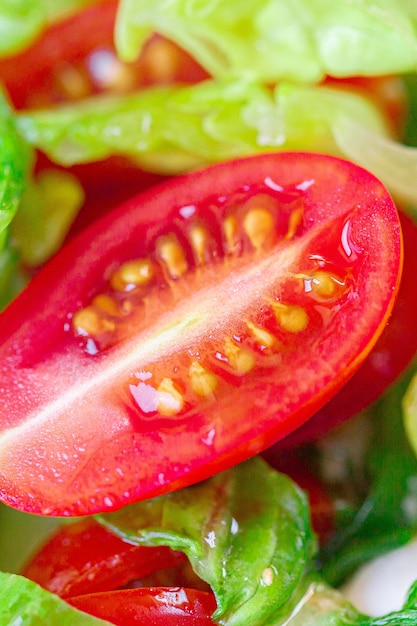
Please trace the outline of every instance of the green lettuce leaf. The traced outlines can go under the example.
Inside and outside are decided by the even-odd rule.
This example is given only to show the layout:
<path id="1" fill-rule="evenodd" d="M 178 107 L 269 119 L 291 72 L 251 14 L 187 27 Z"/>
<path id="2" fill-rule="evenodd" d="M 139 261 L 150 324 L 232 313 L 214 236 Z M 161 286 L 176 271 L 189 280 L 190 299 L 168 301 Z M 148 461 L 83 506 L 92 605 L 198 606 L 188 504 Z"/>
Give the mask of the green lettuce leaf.
<path id="1" fill-rule="evenodd" d="M 93 617 L 72 607 L 58 597 L 46 591 L 36 584 L 21 576 L 0 572 L 0 626 L 50 626 L 55 623 L 61 626 L 109 626 L 110 622 Z"/>
<path id="2" fill-rule="evenodd" d="M 216 597 L 218 607 L 213 619 L 229 626 L 260 624 L 271 614 L 289 601 L 302 579 L 316 546 L 310 527 L 308 504 L 305 496 L 289 478 L 271 469 L 260 458 L 256 458 L 192 487 L 145 502 L 128 506 L 117 512 L 99 516 L 99 520 L 124 539 L 135 544 L 150 545 L 167 545 L 186 554 L 197 574 L 210 585 Z"/>
<path id="3" fill-rule="evenodd" d="M 27 141 L 47 154 L 52 160 L 65 165 L 102 159 L 112 154 L 123 154 L 137 161 L 143 168 L 163 173 L 175 174 L 217 161 L 269 150 L 314 150 L 340 154 L 340 149 L 334 139 L 333 132 L 340 117 L 351 119 L 385 137 L 388 132 L 380 112 L 366 99 L 354 93 L 333 88 L 302 86 L 290 83 L 282 83 L 273 90 L 259 84 L 245 81 L 208 81 L 185 87 L 150 88 L 124 97 L 106 97 L 96 98 L 73 105 L 45 111 L 27 111 L 16 116 L 19 130 Z"/>
<path id="4" fill-rule="evenodd" d="M 4 247 L 7 234 L 7 229 L 16 212 L 26 185 L 32 163 L 32 150 L 26 143 L 16 129 L 15 119 L 3 95 L 0 92 L 0 252 Z"/>
<path id="5" fill-rule="evenodd" d="M 334 136 L 339 149 L 346 157 L 371 171 L 387 185 L 393 195 L 400 200 L 411 215 L 417 216 L 417 148 L 399 143 L 368 128 L 352 119 L 340 117 L 334 128 Z"/>
<path id="6" fill-rule="evenodd" d="M 0 311 L 19 293 L 30 280 L 30 276 L 21 266 L 19 253 L 15 246 L 11 245 L 8 240 L 0 254 Z"/>
<path id="7" fill-rule="evenodd" d="M 147 546 L 166 545 L 186 553 L 196 573 L 210 584 L 216 596 L 218 607 L 213 617 L 220 626 L 376 626 L 403 624 L 417 626 L 417 582 L 411 587 L 403 609 L 376 619 L 362 614 L 339 592 L 324 581 L 313 565 L 317 542 L 311 531 L 306 496 L 288 477 L 275 471 L 258 457 L 192 487 L 144 502 L 129 506 L 117 512 L 97 516 L 100 522 L 126 541 Z M 108 623 L 80 613 L 52 594 L 20 576 L 0 573 L 0 626 L 63 624 L 62 626 L 104 624 Z"/>
<path id="8" fill-rule="evenodd" d="M 48 24 L 63 18 L 70 14 L 98 0 L 61 0 L 57 2 L 53 0 L 3 0 L 0 4 L 0 56 L 10 55 L 18 52 L 32 43 Z"/>
<path id="9" fill-rule="evenodd" d="M 190 53 L 215 77 L 246 77 L 268 83 L 283 79 L 317 82 L 326 74 L 338 77 L 413 72 L 417 66 L 417 4 L 411 0 L 282 0 L 230 0 L 226 2 L 218 0 L 121 0 L 116 28 L 116 45 L 121 58 L 130 61 L 136 58 L 145 42 L 155 31 L 175 41 Z"/>
<path id="10" fill-rule="evenodd" d="M 30 181 L 25 192 L 22 197 L 19 208 L 15 216 L 10 229 L 15 247 L 19 250 L 20 256 L 25 265 L 33 267 L 41 266 L 60 248 L 64 241 L 70 227 L 83 203 L 85 195 L 82 186 L 76 177 L 69 172 L 50 168 L 42 171 Z"/>

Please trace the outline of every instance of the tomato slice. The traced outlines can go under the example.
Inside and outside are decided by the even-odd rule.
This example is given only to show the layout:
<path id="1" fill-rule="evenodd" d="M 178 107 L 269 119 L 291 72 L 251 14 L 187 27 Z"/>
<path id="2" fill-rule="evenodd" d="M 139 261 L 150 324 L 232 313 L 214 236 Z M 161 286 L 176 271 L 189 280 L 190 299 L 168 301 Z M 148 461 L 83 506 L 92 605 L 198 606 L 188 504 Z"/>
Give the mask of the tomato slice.
<path id="1" fill-rule="evenodd" d="M 123 541 L 99 524 L 92 518 L 85 518 L 73 524 L 63 525 L 34 556 L 22 571 L 22 575 L 63 598 L 79 595 L 113 590 L 126 585 L 137 579 L 141 579 L 157 570 L 173 567 L 187 560 L 183 553 L 176 552 L 166 547 L 150 547 L 136 546 Z"/>
<path id="2" fill-rule="evenodd" d="M 87 595 L 69 599 L 69 603 L 80 610 L 100 618 L 110 621 L 118 626 L 149 626 L 150 623 L 154 626 L 211 626 L 216 623 L 210 617 L 216 608 L 215 598 L 212 593 L 179 587 L 167 588 L 140 588 Z"/>
<path id="3" fill-rule="evenodd" d="M 343 385 L 369 353 L 386 324 L 398 288 L 402 247 L 398 215 L 389 194 L 375 177 L 351 163 L 330 156 L 298 153 L 278 153 L 226 162 L 150 189 L 94 224 L 69 243 L 35 278 L 28 288 L 0 317 L 0 387 L 2 391 L 0 449 L 0 498 L 15 507 L 44 514 L 75 515 L 115 509 L 128 502 L 146 498 L 191 484 L 255 454 L 301 425 Z"/>

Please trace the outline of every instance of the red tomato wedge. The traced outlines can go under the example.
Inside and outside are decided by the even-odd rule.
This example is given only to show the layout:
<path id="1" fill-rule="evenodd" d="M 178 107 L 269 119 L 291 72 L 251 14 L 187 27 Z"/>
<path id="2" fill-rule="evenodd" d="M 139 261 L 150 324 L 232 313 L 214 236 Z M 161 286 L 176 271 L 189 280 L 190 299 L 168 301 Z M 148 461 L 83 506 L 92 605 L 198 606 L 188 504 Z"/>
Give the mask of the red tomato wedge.
<path id="1" fill-rule="evenodd" d="M 227 162 L 170 181 L 141 194 L 91 226 L 65 246 L 0 318 L 0 424 L 0 497 L 10 505 L 31 512 L 58 515 L 77 515 L 116 509 L 129 502 L 150 497 L 191 484 L 252 456 L 300 426 L 347 381 L 371 350 L 387 322 L 398 288 L 402 254 L 401 230 L 395 205 L 381 183 L 363 169 L 334 157 L 304 153 L 278 153 Z"/>
<path id="2" fill-rule="evenodd" d="M 80 610 L 100 618 L 105 619 L 118 626 L 171 626 L 211 626 L 215 624 L 210 617 L 216 608 L 215 596 L 208 592 L 198 591 L 181 587 L 167 588 L 141 588 L 86 595 L 70 599 L 69 603 Z"/>
<path id="3" fill-rule="evenodd" d="M 74 523 L 61 526 L 49 539 L 30 561 L 22 571 L 22 575 L 63 598 L 74 596 L 114 590 L 151 574 L 157 570 L 174 567 L 187 561 L 185 555 L 164 546 L 158 547 L 150 547 L 136 546 L 123 541 L 102 526 L 90 516 Z"/>

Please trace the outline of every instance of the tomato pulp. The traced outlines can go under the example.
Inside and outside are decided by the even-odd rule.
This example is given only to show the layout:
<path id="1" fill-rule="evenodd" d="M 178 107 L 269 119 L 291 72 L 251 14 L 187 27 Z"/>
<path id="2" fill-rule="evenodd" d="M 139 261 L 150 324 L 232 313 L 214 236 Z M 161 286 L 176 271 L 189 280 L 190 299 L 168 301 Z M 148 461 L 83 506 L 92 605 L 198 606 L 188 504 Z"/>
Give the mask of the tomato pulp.
<path id="1" fill-rule="evenodd" d="M 301 153 L 278 153 L 226 162 L 170 181 L 137 196 L 74 238 L 35 278 L 28 288 L 0 317 L 0 386 L 2 393 L 0 447 L 0 494 L 3 501 L 22 510 L 53 515 L 78 515 L 119 508 L 128 502 L 147 498 L 191 484 L 255 454 L 299 427 L 346 382 L 374 346 L 388 319 L 398 287 L 401 264 L 401 232 L 396 209 L 387 191 L 375 177 L 349 162 L 329 156 Z"/>
<path id="2" fill-rule="evenodd" d="M 130 626 L 134 624 L 140 626 L 168 626 L 172 625 L 191 626 L 214 626 L 215 622 L 210 617 L 216 607 L 215 597 L 210 593 L 178 587 L 172 588 L 139 588 L 87 595 L 73 598 L 69 601 L 74 607 L 93 615 L 110 621 L 118 626 Z"/>

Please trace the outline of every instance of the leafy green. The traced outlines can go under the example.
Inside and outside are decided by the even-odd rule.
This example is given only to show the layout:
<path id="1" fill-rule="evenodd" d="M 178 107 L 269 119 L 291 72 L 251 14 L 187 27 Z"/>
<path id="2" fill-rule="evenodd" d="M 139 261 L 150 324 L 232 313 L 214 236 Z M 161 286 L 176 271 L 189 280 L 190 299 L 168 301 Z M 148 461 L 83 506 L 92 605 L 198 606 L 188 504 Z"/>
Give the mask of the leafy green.
<path id="1" fill-rule="evenodd" d="M 0 55 L 10 55 L 20 51 L 31 43 L 38 36 L 48 24 L 57 20 L 98 0 L 61 0 L 57 2 L 53 0 L 3 0 L 0 4 Z"/>
<path id="2" fill-rule="evenodd" d="M 335 140 L 340 149 L 347 157 L 370 170 L 386 184 L 394 195 L 405 204 L 411 214 L 417 215 L 417 148 L 401 144 L 379 134 L 352 119 L 340 117 L 334 129 Z"/>
<path id="3" fill-rule="evenodd" d="M 417 534 L 417 459 L 409 444 L 402 425 L 401 401 L 410 379 L 411 369 L 403 378 L 372 406 L 371 417 L 373 424 L 373 435 L 367 457 L 367 470 L 370 487 L 369 493 L 357 511 L 340 518 L 338 531 L 320 554 L 321 572 L 330 584 L 338 585 L 367 561 L 404 544 Z"/>
<path id="4" fill-rule="evenodd" d="M 35 553 L 57 527 L 62 524 L 63 520 L 59 518 L 54 518 L 25 513 L 0 503 L 0 571 L 15 573 L 19 573 L 29 559 L 31 555 Z"/>
<path id="5" fill-rule="evenodd" d="M 387 131 L 380 113 L 368 100 L 356 94 L 337 89 L 282 83 L 273 90 L 259 84 L 240 80 L 221 82 L 209 80 L 196 85 L 184 87 L 151 88 L 123 97 L 101 97 L 57 109 L 34 112 L 26 111 L 17 117 L 18 128 L 27 141 L 48 154 L 51 159 L 65 165 L 101 159 L 113 154 L 123 154 L 135 159 L 143 168 L 165 173 L 177 173 L 213 162 L 262 151 L 282 149 L 318 150 L 325 152 L 341 153 L 333 137 L 333 130 L 340 116 L 350 118 L 379 134 L 386 135 Z"/>
<path id="6" fill-rule="evenodd" d="M 18 294 L 27 283 L 30 277 L 21 266 L 19 253 L 16 247 L 7 242 L 4 248 L 0 253 L 0 311 Z"/>
<path id="7" fill-rule="evenodd" d="M 311 530 L 306 496 L 288 477 L 275 471 L 258 457 L 191 487 L 144 502 L 131 505 L 117 512 L 97 516 L 99 521 L 123 539 L 134 544 L 151 546 L 166 545 L 186 553 L 196 573 L 213 587 L 218 607 L 212 618 L 221 626 L 376 626 L 403 624 L 417 626 L 417 583 L 411 587 L 403 609 L 380 618 L 372 618 L 358 612 L 344 596 L 324 581 L 313 565 L 317 542 Z M 102 624 L 108 623 L 80 613 L 55 596 L 22 577 L 11 574 L 0 574 L 0 626 L 35 626 L 48 625 L 59 621 L 61 625 Z"/>
<path id="8" fill-rule="evenodd" d="M 36 584 L 20 576 L 0 572 L 0 626 L 50 626 L 55 623 L 61 626 L 103 626 L 111 624 L 109 622 L 93 617 L 75 609 L 58 597 L 46 591 Z"/>
<path id="9" fill-rule="evenodd" d="M 410 444 L 412 447 L 415 454 L 417 455 L 417 373 L 411 381 L 403 398 L 402 403 L 403 409 L 404 425 Z"/>
<path id="10" fill-rule="evenodd" d="M 23 192 L 26 186 L 27 180 L 31 165 L 32 151 L 16 130 L 15 119 L 3 95 L 0 92 L 0 252 L 3 248 L 6 240 L 7 229 L 17 210 Z"/>
<path id="11" fill-rule="evenodd" d="M 282 607 L 273 613 L 261 624 L 264 626 L 365 626 L 366 622 L 362 621 L 363 617 L 358 612 L 342 594 L 332 588 L 324 582 L 320 578 L 315 572 L 310 572 L 303 577 L 300 584 L 289 601 Z M 257 622 L 250 626 L 258 626 Z"/>
<path id="12" fill-rule="evenodd" d="M 417 5 L 409 0 L 355 0 L 247 0 L 243 3 L 239 0 L 169 0 L 121 0 L 116 29 L 116 45 L 121 58 L 130 61 L 137 57 L 146 40 L 156 31 L 175 41 L 192 55 L 215 77 L 246 77 L 268 83 L 283 79 L 318 82 L 327 74 L 340 77 L 346 76 L 395 73 L 415 71 L 417 64 Z"/>
<path id="13" fill-rule="evenodd" d="M 166 545 L 186 553 L 195 572 L 212 587 L 218 607 L 212 618 L 222 626 L 370 626 L 402 624 L 417 626 L 416 593 L 412 587 L 405 608 L 381 618 L 373 618 L 359 613 L 344 596 L 329 585 L 314 568 L 315 541 L 311 534 L 305 497 L 288 477 L 271 469 L 258 457 L 197 485 L 149 501 L 131 505 L 117 512 L 98 516 L 98 520 L 124 540 L 139 545 Z"/>
<path id="14" fill-rule="evenodd" d="M 342 594 L 328 585 L 315 572 L 310 572 L 305 577 L 289 602 L 280 610 L 272 615 L 262 626 L 397 626 L 402 625 L 417 626 L 417 612 L 414 600 L 412 588 L 404 608 L 381 617 L 373 618 L 358 612 Z M 258 626 L 258 624 L 251 624 L 251 626 Z"/>
<path id="15" fill-rule="evenodd" d="M 315 541 L 310 531 L 308 504 L 304 495 L 289 478 L 272 470 L 261 459 L 256 458 L 197 485 L 153 500 L 128 506 L 117 512 L 101 516 L 99 520 L 129 542 L 146 545 L 167 545 L 186 554 L 197 574 L 210 585 L 216 597 L 218 608 L 213 617 L 223 624 L 234 625 L 260 624 L 273 612 L 289 600 L 300 581 L 315 549 Z"/>

